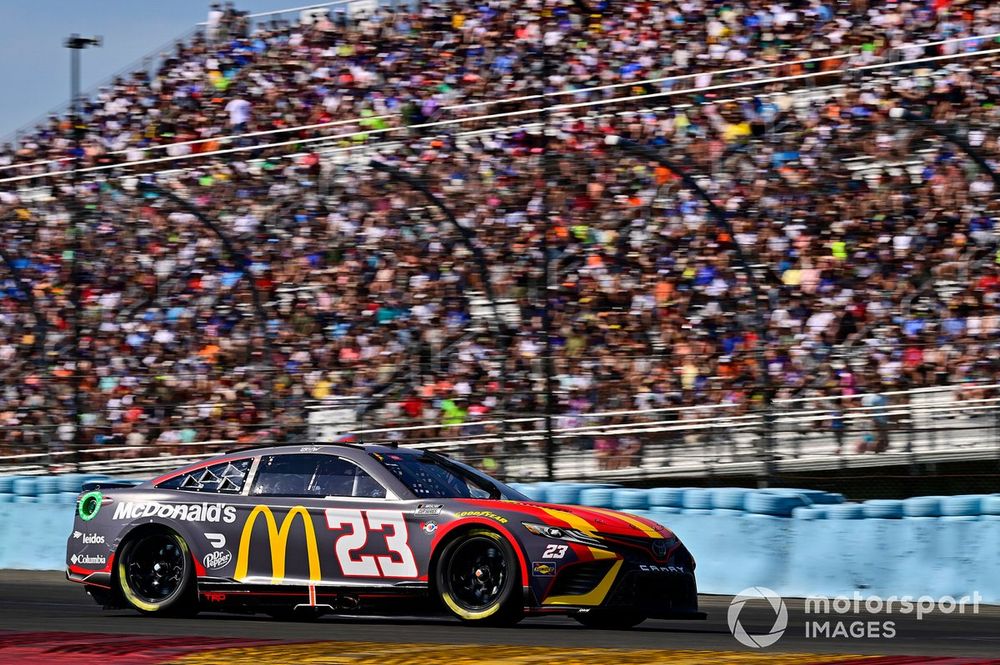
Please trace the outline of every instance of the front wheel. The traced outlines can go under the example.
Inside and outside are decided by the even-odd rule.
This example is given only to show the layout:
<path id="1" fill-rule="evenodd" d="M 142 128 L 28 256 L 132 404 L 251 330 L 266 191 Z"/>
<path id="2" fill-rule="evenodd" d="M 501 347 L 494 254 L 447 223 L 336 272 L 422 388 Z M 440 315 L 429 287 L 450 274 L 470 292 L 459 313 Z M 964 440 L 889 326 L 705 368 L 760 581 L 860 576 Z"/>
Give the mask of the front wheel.
<path id="1" fill-rule="evenodd" d="M 129 539 L 119 553 L 117 567 L 117 578 L 123 595 L 128 604 L 142 613 L 156 615 L 177 615 L 192 614 L 196 609 L 193 581 L 194 575 L 190 552 L 184 540 L 178 534 L 167 531 L 150 531 Z"/>
<path id="2" fill-rule="evenodd" d="M 517 558 L 511 544 L 499 534 L 487 529 L 476 529 L 452 541 L 445 546 L 438 563 L 435 579 L 438 596 L 448 610 L 466 623 L 485 625 L 513 625 L 523 618 L 523 602 L 520 592 L 521 581 Z"/>
<path id="3" fill-rule="evenodd" d="M 644 621 L 646 617 L 638 613 L 626 611 L 613 611 L 598 609 L 593 609 L 574 613 L 573 618 L 585 626 L 598 629 L 628 629 L 636 626 Z"/>

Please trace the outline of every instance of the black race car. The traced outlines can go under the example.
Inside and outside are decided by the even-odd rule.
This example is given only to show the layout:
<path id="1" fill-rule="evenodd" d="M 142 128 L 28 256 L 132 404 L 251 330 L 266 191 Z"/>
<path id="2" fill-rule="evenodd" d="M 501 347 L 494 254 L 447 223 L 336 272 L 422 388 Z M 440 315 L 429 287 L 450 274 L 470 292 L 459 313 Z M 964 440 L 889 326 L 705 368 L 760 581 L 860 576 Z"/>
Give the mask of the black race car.
<path id="1" fill-rule="evenodd" d="M 324 612 L 389 612 L 444 609 L 467 623 L 513 624 L 526 614 L 568 613 L 588 626 L 630 627 L 648 618 L 699 618 L 693 557 L 671 531 L 644 518 L 604 509 L 535 503 L 511 488 L 463 464 L 428 451 L 378 446 L 317 445 L 249 450 L 217 457 L 143 483 L 101 482 L 88 486 L 78 501 L 74 529 L 67 543 L 67 576 L 107 607 L 132 607 L 147 614 L 180 614 L 203 610 L 263 612 L 280 617 L 315 616 Z"/>

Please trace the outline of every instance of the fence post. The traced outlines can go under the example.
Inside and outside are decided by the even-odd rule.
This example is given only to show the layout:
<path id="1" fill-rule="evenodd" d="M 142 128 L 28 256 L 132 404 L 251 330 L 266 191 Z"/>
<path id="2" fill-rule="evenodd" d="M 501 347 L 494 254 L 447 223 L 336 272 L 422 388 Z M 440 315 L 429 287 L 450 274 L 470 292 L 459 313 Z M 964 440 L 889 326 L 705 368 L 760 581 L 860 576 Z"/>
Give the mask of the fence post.
<path id="1" fill-rule="evenodd" d="M 761 455 L 764 466 L 764 471 L 758 480 L 758 487 L 765 488 L 769 486 L 773 473 L 775 442 L 775 423 L 776 419 L 773 411 L 774 407 L 771 403 L 765 406 L 763 414 L 763 421 L 764 433 L 762 443 L 763 443 Z"/>
<path id="2" fill-rule="evenodd" d="M 994 436 L 997 452 L 997 460 L 1000 465 L 1000 409 L 994 404 L 993 412 L 994 416 Z"/>
<path id="3" fill-rule="evenodd" d="M 930 420 L 929 436 L 930 450 L 934 451 L 937 447 L 937 433 L 936 420 L 932 418 Z"/>
<path id="4" fill-rule="evenodd" d="M 904 430 L 906 438 L 906 443 L 905 452 L 912 453 L 914 440 L 918 430 L 917 425 L 917 415 L 912 400 L 907 401 L 909 408 L 906 418 L 907 426 Z"/>

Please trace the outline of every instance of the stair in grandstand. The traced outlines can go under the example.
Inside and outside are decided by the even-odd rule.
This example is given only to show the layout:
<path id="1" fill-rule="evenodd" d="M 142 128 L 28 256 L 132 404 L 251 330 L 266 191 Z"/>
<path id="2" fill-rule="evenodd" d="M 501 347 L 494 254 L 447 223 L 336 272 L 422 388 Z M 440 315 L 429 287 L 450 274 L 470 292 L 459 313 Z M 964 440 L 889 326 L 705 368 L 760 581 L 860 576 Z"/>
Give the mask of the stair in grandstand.
<path id="1" fill-rule="evenodd" d="M 655 328 L 650 328 L 647 332 L 647 336 L 654 354 L 658 356 L 664 353 L 668 346 L 664 342 L 659 330 Z"/>
<path id="2" fill-rule="evenodd" d="M 960 293 L 965 290 L 966 285 L 961 282 L 950 280 L 935 280 L 934 289 L 939 299 L 943 302 L 947 302 Z"/>
<path id="3" fill-rule="evenodd" d="M 469 310 L 473 325 L 485 331 L 491 327 L 493 320 L 493 313 L 490 301 L 483 291 L 471 290 L 466 292 L 469 302 Z M 508 328 L 515 328 L 519 326 L 521 321 L 520 307 L 515 299 L 501 297 L 496 299 L 497 310 L 501 319 Z"/>

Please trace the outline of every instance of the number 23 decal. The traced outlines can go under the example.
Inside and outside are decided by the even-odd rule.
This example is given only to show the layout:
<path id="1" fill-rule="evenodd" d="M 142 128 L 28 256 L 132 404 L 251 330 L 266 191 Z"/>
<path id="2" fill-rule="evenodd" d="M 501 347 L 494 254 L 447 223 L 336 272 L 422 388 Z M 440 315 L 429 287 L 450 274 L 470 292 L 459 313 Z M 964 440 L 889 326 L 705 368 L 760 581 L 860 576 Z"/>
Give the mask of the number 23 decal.
<path id="1" fill-rule="evenodd" d="M 563 559 L 568 549 L 568 545 L 549 544 L 542 555 L 542 559 Z"/>
<path id="2" fill-rule="evenodd" d="M 384 510 L 363 510 L 338 508 L 328 508 L 325 512 L 328 529 L 334 530 L 351 528 L 336 539 L 335 551 L 338 562 L 345 576 L 404 578 L 417 578 L 418 571 L 414 556 L 408 544 L 408 531 L 402 511 Z M 375 555 L 356 554 L 366 546 L 370 531 L 382 532 L 388 548 L 388 555 Z"/>

